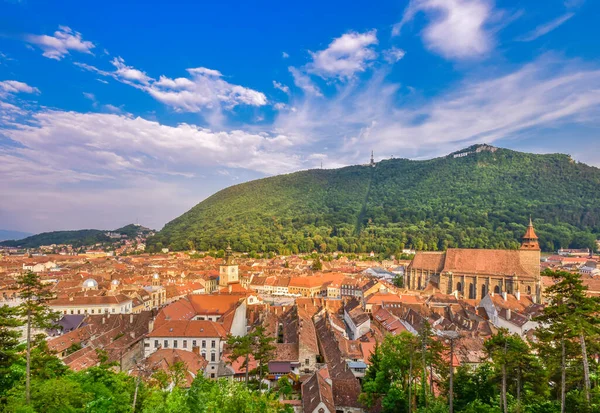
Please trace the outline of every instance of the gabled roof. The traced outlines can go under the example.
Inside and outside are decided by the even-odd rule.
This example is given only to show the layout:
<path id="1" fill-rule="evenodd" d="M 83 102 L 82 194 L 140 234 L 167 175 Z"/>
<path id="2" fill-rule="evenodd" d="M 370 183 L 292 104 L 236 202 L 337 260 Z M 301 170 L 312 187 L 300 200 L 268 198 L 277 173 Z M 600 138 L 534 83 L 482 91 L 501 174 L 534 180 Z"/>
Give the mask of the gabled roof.
<path id="1" fill-rule="evenodd" d="M 224 328 L 218 323 L 206 320 L 173 320 L 169 321 L 166 321 L 147 335 L 150 337 L 188 337 L 192 338 L 196 337 L 221 338 L 225 338 L 227 334 Z"/>
<path id="2" fill-rule="evenodd" d="M 332 388 L 323 376 L 316 371 L 308 380 L 303 383 L 301 388 L 302 398 L 302 405 L 304 413 L 313 413 L 322 401 L 330 412 L 335 412 L 335 406 L 333 398 Z"/>
<path id="3" fill-rule="evenodd" d="M 470 249 L 448 249 L 445 254 L 446 258 L 444 264 L 443 271 L 445 272 L 498 275 L 509 275 L 530 276 L 534 275 L 525 270 L 521 265 L 520 258 L 520 251 L 512 250 Z"/>

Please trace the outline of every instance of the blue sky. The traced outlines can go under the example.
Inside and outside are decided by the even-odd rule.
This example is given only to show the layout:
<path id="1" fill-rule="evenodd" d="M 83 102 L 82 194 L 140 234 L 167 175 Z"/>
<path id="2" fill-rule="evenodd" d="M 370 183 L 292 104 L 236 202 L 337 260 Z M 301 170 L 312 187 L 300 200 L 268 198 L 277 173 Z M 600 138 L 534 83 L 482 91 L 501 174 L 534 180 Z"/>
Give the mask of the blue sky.
<path id="1" fill-rule="evenodd" d="M 570 153 L 576 160 L 600 167 L 599 111 L 600 107 L 600 2 L 589 0 L 504 1 L 480 0 L 397 0 L 372 3 L 340 1 L 168 2 L 59 2 L 0 0 L 0 228 L 32 232 L 85 228 L 113 228 L 136 221 L 157 229 L 217 190 L 254 178 L 318 167 L 332 168 L 366 162 L 373 148 L 377 159 L 396 157 L 419 159 L 437 157 L 478 142 L 525 151 Z"/>

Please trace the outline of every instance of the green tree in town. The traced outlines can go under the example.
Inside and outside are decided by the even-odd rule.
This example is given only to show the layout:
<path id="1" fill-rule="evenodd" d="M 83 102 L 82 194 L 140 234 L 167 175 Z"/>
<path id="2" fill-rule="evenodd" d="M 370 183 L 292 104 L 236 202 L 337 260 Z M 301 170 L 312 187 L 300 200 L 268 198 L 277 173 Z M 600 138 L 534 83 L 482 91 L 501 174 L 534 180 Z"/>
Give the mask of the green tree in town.
<path id="1" fill-rule="evenodd" d="M 321 271 L 322 269 L 322 263 L 318 255 L 313 261 L 311 268 L 314 271 Z"/>
<path id="2" fill-rule="evenodd" d="M 255 327 L 253 331 L 250 333 L 253 342 L 252 345 L 254 358 L 257 362 L 257 366 L 259 383 L 259 388 L 261 388 L 261 382 L 264 377 L 265 370 L 264 369 L 265 365 L 267 365 L 269 361 L 273 359 L 275 353 L 276 347 L 273 343 L 276 341 L 276 338 L 268 336 L 266 333 L 266 326 L 261 324 Z"/>
<path id="3" fill-rule="evenodd" d="M 58 314 L 52 311 L 48 305 L 48 303 L 53 296 L 48 286 L 43 284 L 39 276 L 30 271 L 17 278 L 17 284 L 20 290 L 20 296 L 23 301 L 19 308 L 22 316 L 24 317 L 26 325 L 26 400 L 29 405 L 30 397 L 31 363 L 32 329 L 46 329 L 54 327 L 58 318 Z"/>
<path id="4" fill-rule="evenodd" d="M 567 383 L 567 366 L 569 362 L 569 350 L 575 340 L 579 341 L 581 365 L 583 374 L 583 387 L 586 403 L 590 407 L 590 397 L 591 383 L 590 379 L 589 358 L 587 347 L 587 341 L 597 342 L 599 335 L 599 328 L 600 300 L 596 297 L 591 297 L 586 294 L 587 289 L 583 284 L 580 275 L 562 271 L 544 273 L 544 275 L 553 277 L 554 283 L 545 290 L 548 302 L 543 313 L 538 319 L 542 325 L 537 334 L 542 344 L 541 353 L 556 354 L 556 348 L 560 346 L 561 396 L 561 412 L 565 411 L 566 405 Z"/>
<path id="5" fill-rule="evenodd" d="M 15 328 L 23 325 L 23 321 L 19 316 L 18 308 L 5 305 L 0 307 L 0 403 L 6 391 L 12 387 L 18 378 L 13 371 L 14 364 L 18 358 L 19 333 Z"/>

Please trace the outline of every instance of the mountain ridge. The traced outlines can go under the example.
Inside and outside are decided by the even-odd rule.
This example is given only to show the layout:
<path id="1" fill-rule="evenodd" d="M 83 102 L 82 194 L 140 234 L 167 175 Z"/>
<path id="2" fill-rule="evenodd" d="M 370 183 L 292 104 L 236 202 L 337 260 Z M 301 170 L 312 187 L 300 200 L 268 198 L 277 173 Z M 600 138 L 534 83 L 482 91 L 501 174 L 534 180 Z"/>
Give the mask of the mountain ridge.
<path id="1" fill-rule="evenodd" d="M 562 154 L 531 154 L 485 145 L 474 145 L 445 156 L 426 160 L 388 159 L 377 162 L 375 166 L 359 165 L 335 169 L 315 169 L 264 178 L 226 188 L 210 196 L 179 217 L 170 222 L 149 241 L 150 250 L 168 247 L 176 250 L 191 249 L 205 250 L 223 248 L 229 243 L 238 251 L 273 251 L 284 253 L 319 251 L 367 252 L 373 251 L 391 255 L 409 247 L 424 250 L 441 250 L 450 247 L 483 248 L 517 248 L 531 214 L 534 218 L 544 251 L 559 247 L 580 246 L 593 247 L 600 225 L 600 169 L 573 161 L 570 156 Z"/>
<path id="2" fill-rule="evenodd" d="M 136 224 L 130 224 L 123 227 L 113 230 L 84 229 L 78 230 L 54 231 L 40 233 L 18 240 L 7 240 L 0 242 L 0 246 L 31 248 L 36 248 L 43 245 L 62 244 L 71 244 L 75 246 L 89 245 L 101 242 L 110 242 L 111 238 L 105 233 L 115 233 L 125 235 L 132 237 L 139 233 L 148 233 L 153 230 Z"/>

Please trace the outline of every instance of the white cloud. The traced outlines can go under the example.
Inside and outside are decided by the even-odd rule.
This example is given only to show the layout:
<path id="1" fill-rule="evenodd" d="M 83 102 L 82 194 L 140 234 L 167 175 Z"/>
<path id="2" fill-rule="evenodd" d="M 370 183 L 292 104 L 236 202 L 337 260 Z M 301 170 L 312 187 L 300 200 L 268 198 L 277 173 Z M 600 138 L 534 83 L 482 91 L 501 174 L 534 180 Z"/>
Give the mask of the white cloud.
<path id="1" fill-rule="evenodd" d="M 286 94 L 290 95 L 290 90 L 288 86 L 276 81 L 273 81 L 273 85 L 275 88 L 280 90 Z"/>
<path id="2" fill-rule="evenodd" d="M 273 173 L 292 170 L 301 166 L 301 162 L 296 156 L 280 152 L 281 148 L 289 146 L 290 138 L 282 134 L 260 134 L 237 130 L 219 132 L 189 124 L 169 126 L 137 117 L 113 114 L 68 112 L 47 110 L 34 113 L 28 122 L 0 130 L 5 136 L 22 145 L 23 149 L 11 149 L 10 155 L 37 162 L 51 168 L 84 171 L 95 179 L 99 176 L 112 176 L 116 178 L 120 173 L 177 174 L 187 173 L 200 166 L 222 166 L 248 169 L 265 173 Z"/>
<path id="3" fill-rule="evenodd" d="M 389 63 L 395 63 L 402 59 L 405 56 L 406 52 L 402 49 L 394 47 L 391 48 L 383 51 L 383 55 L 385 60 Z"/>
<path id="4" fill-rule="evenodd" d="M 532 41 L 554 30 L 560 26 L 573 17 L 576 13 L 569 12 L 549 22 L 539 26 L 534 29 L 534 30 L 518 39 L 518 40 L 527 42 Z"/>
<path id="5" fill-rule="evenodd" d="M 478 57 L 484 55 L 490 51 L 494 44 L 494 38 L 490 31 L 485 28 L 492 16 L 493 11 L 492 0 L 411 0 L 405 11 L 402 20 L 393 27 L 393 34 L 398 35 L 404 25 L 413 20 L 419 12 L 423 12 L 429 17 L 429 22 L 423 31 L 423 35 L 426 46 L 431 50 L 447 58 L 454 59 L 460 59 Z"/>
<path id="6" fill-rule="evenodd" d="M 365 71 L 371 61 L 377 58 L 377 54 L 372 47 L 378 43 L 376 30 L 372 30 L 364 33 L 349 32 L 333 40 L 326 49 L 318 52 L 310 52 L 313 61 L 306 66 L 307 71 L 325 78 L 331 78 L 348 79 L 353 77 L 356 73 Z"/>
<path id="7" fill-rule="evenodd" d="M 312 81 L 309 76 L 305 74 L 300 70 L 294 67 L 289 67 L 288 69 L 292 75 L 294 80 L 294 84 L 299 88 L 304 91 L 305 94 L 313 96 L 323 96 L 320 90 Z"/>
<path id="8" fill-rule="evenodd" d="M 84 63 L 76 62 L 75 64 L 83 69 L 94 72 L 103 76 L 111 77 L 121 82 L 134 87 L 147 93 L 157 100 L 180 111 L 187 112 L 199 112 L 205 109 L 216 109 L 222 106 L 229 109 L 238 105 L 263 106 L 267 104 L 267 97 L 261 92 L 227 82 L 219 71 L 202 67 L 186 69 L 191 77 L 179 78 L 170 78 L 166 76 L 161 76 L 156 80 L 145 73 L 131 66 L 127 66 L 123 58 L 115 58 L 112 62 L 117 69 L 116 71 L 106 71 Z"/>
<path id="9" fill-rule="evenodd" d="M 290 55 L 288 53 L 284 52 L 282 52 L 282 58 L 286 59 L 290 57 Z"/>
<path id="10" fill-rule="evenodd" d="M 66 26 L 59 26 L 59 29 L 55 32 L 53 36 L 45 35 L 26 35 L 25 40 L 29 43 L 38 46 L 43 52 L 43 56 L 53 59 L 59 60 L 70 53 L 70 51 L 76 51 L 82 53 L 92 54 L 91 50 L 96 46 L 92 42 L 83 40 L 81 34 Z"/>
<path id="11" fill-rule="evenodd" d="M 126 66 L 124 59 L 121 57 L 116 57 L 110 62 L 117 68 L 115 75 L 119 78 L 139 82 L 143 84 L 148 84 L 152 79 L 143 72 L 130 66 Z"/>
<path id="12" fill-rule="evenodd" d="M 38 88 L 27 85 L 26 83 L 14 80 L 9 80 L 5 81 L 0 81 L 0 98 L 5 97 L 10 94 L 22 93 L 39 94 L 40 90 Z"/>

